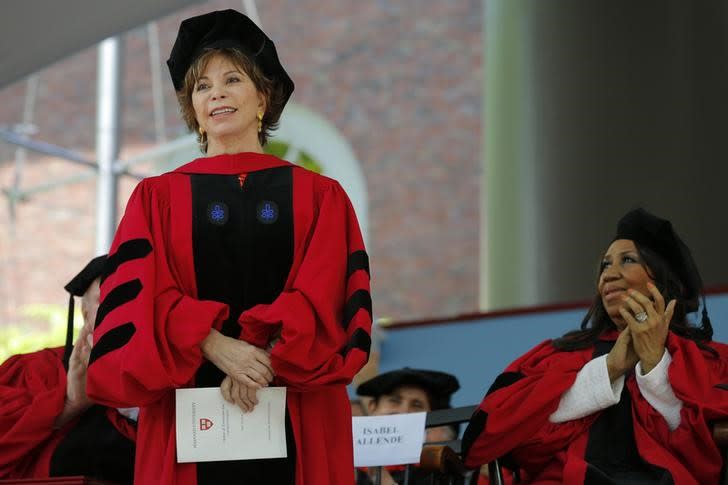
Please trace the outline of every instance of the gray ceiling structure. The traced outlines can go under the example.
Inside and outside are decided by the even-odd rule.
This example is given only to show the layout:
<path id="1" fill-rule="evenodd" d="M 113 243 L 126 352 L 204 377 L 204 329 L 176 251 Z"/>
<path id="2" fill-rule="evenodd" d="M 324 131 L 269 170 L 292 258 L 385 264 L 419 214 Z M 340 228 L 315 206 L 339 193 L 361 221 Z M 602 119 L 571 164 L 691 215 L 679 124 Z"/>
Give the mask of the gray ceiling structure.
<path id="1" fill-rule="evenodd" d="M 0 24 L 0 89 L 67 56 L 112 36 L 119 34 L 192 4 L 201 3 L 201 0 L 128 0 L 120 1 L 78 0 L 25 0 L 3 2 Z"/>

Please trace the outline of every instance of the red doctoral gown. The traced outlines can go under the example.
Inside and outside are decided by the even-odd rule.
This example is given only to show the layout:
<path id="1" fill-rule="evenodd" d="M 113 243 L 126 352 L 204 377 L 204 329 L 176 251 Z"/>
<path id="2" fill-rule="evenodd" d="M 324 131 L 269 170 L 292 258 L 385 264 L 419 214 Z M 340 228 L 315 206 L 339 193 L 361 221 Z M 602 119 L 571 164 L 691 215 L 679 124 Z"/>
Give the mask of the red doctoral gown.
<path id="1" fill-rule="evenodd" d="M 204 360 L 199 346 L 212 327 L 262 348 L 276 340 L 270 356 L 276 377 L 272 385 L 286 385 L 289 428 L 295 442 L 295 481 L 296 485 L 353 483 L 353 452 L 350 405 L 345 387 L 368 359 L 371 325 L 368 260 L 354 212 L 344 191 L 335 181 L 268 155 L 248 153 L 198 159 L 169 173 L 143 180 L 132 194 L 112 245 L 103 279 L 88 380 L 88 393 L 96 400 L 112 407 L 141 406 L 135 475 L 137 483 L 185 484 L 210 483 L 207 464 L 179 464 L 176 459 L 174 389 L 218 385 L 223 375 Z M 226 471 L 216 477 L 229 477 L 232 472 Z"/>
<path id="2" fill-rule="evenodd" d="M 84 475 L 92 477 L 109 479 L 119 483 L 130 482 L 133 468 L 134 441 L 136 436 L 135 426 L 115 409 L 96 406 L 59 429 L 54 429 L 54 421 L 63 410 L 66 393 L 66 371 L 62 363 L 64 348 L 58 347 L 27 354 L 12 356 L 0 366 L 0 478 L 46 478 L 54 476 Z"/>
<path id="3" fill-rule="evenodd" d="M 510 365 L 496 380 L 471 420 L 463 439 L 467 466 L 474 467 L 504 456 L 520 468 L 528 478 L 527 483 L 577 484 L 588 483 L 613 483 L 599 479 L 598 468 L 613 466 L 621 460 L 634 460 L 656 479 L 653 483 L 673 483 L 681 485 L 718 483 L 722 464 L 722 455 L 712 439 L 711 422 L 728 418 L 728 392 L 714 386 L 728 381 L 728 346 L 714 342 L 708 344 L 718 352 L 717 357 L 700 348 L 692 341 L 669 332 L 666 347 L 673 358 L 667 373 L 674 393 L 683 403 L 680 426 L 671 432 L 662 415 L 643 398 L 633 374 L 627 376 L 620 404 L 583 418 L 561 423 L 551 423 L 548 418 L 558 407 L 562 394 L 572 386 L 579 370 L 595 356 L 607 353 L 618 333 L 610 330 L 595 347 L 569 352 L 557 351 L 548 340 L 536 347 Z M 631 457 L 624 452 L 631 447 L 634 451 Z"/>

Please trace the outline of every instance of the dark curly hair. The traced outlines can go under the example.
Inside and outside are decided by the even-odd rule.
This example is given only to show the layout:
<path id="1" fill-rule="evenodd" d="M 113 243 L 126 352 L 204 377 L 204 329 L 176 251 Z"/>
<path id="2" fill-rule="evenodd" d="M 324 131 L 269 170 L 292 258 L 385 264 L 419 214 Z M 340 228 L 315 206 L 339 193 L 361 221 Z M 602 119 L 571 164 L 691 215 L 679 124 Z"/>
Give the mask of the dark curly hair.
<path id="1" fill-rule="evenodd" d="M 698 297 L 686 298 L 684 285 L 665 259 L 647 247 L 642 247 L 635 241 L 635 245 L 640 256 L 641 263 L 666 301 L 676 299 L 676 306 L 668 329 L 678 335 L 696 342 L 702 348 L 714 352 L 705 344 L 712 340 L 713 328 L 704 309 L 702 322 L 698 326 L 689 322 L 687 316 L 687 308 L 698 308 Z M 593 345 L 605 331 L 616 328 L 603 305 L 601 295 L 597 293 L 578 330 L 571 331 L 552 342 L 555 348 L 566 351 L 582 349 Z M 596 279 L 602 274 L 600 269 Z"/>
<path id="2" fill-rule="evenodd" d="M 210 48 L 205 50 L 190 66 L 185 76 L 183 87 L 177 93 L 178 100 L 182 117 L 189 129 L 197 134 L 202 153 L 207 153 L 207 137 L 199 133 L 199 125 L 196 118 L 192 102 L 192 92 L 197 81 L 201 76 L 212 57 L 219 54 L 225 57 L 249 77 L 259 92 L 263 94 L 266 100 L 266 109 L 262 121 L 262 129 L 258 135 L 261 146 L 265 145 L 271 132 L 277 128 L 287 97 L 283 86 L 266 77 L 260 68 L 252 59 L 237 48 L 230 48 L 214 49 Z"/>

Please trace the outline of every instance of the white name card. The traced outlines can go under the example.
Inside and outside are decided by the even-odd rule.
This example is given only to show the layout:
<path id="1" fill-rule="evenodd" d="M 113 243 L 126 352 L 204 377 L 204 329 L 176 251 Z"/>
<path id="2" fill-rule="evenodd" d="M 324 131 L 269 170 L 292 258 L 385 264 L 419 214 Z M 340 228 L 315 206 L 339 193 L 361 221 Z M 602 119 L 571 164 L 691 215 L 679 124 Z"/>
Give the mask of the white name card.
<path id="1" fill-rule="evenodd" d="M 177 459 L 178 463 L 229 460 L 238 460 L 286 457 L 285 413 L 286 387 L 263 388 L 257 391 L 258 403 L 252 412 L 244 414 L 239 407 L 224 400 L 218 387 L 212 388 L 176 389 L 176 427 Z"/>
<path id="2" fill-rule="evenodd" d="M 425 435 L 425 422 L 426 412 L 380 416 L 353 417 L 354 463 L 356 467 L 380 466 L 419 463 Z"/>

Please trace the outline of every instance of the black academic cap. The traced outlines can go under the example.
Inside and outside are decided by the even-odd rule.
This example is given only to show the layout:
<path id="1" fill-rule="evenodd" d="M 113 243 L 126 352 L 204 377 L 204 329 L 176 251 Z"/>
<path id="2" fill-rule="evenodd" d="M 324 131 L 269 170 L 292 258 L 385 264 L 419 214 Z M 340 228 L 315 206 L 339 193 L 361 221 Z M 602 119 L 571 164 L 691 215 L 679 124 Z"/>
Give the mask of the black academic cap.
<path id="1" fill-rule="evenodd" d="M 389 394 L 399 387 L 406 386 L 422 387 L 428 394 L 432 400 L 431 405 L 432 410 L 443 409 L 449 407 L 451 395 L 460 388 L 459 382 L 455 376 L 444 372 L 407 368 L 383 373 L 361 384 L 357 389 L 357 394 L 361 396 L 368 396 L 376 398 L 384 394 Z"/>
<path id="2" fill-rule="evenodd" d="M 104 254 L 93 259 L 64 287 L 71 295 L 78 296 L 83 296 L 95 279 L 101 276 L 107 256 Z"/>
<path id="3" fill-rule="evenodd" d="M 92 259 L 71 281 L 65 285 L 64 289 L 70 293 L 66 341 L 65 343 L 64 364 L 67 370 L 72 348 L 74 314 L 74 296 L 83 296 L 95 279 L 99 278 L 102 274 L 107 257 L 105 254 Z"/>
<path id="4" fill-rule="evenodd" d="M 703 284 L 695 262 L 688 247 L 675 232 L 670 221 L 658 217 L 639 207 L 629 212 L 622 217 L 618 224 L 615 239 L 628 239 L 634 241 L 638 246 L 647 248 L 658 254 L 676 274 L 683 285 L 683 295 L 686 311 L 693 312 L 698 310 L 699 301 L 703 288 Z"/>
<path id="5" fill-rule="evenodd" d="M 183 86 L 185 76 L 192 63 L 207 49 L 236 48 L 240 50 L 259 66 L 266 77 L 284 88 L 286 102 L 294 89 L 294 84 L 280 63 L 274 43 L 251 19 L 236 10 L 229 10 L 216 11 L 186 19 L 181 23 L 176 41 L 167 62 L 175 90 L 180 91 Z"/>

